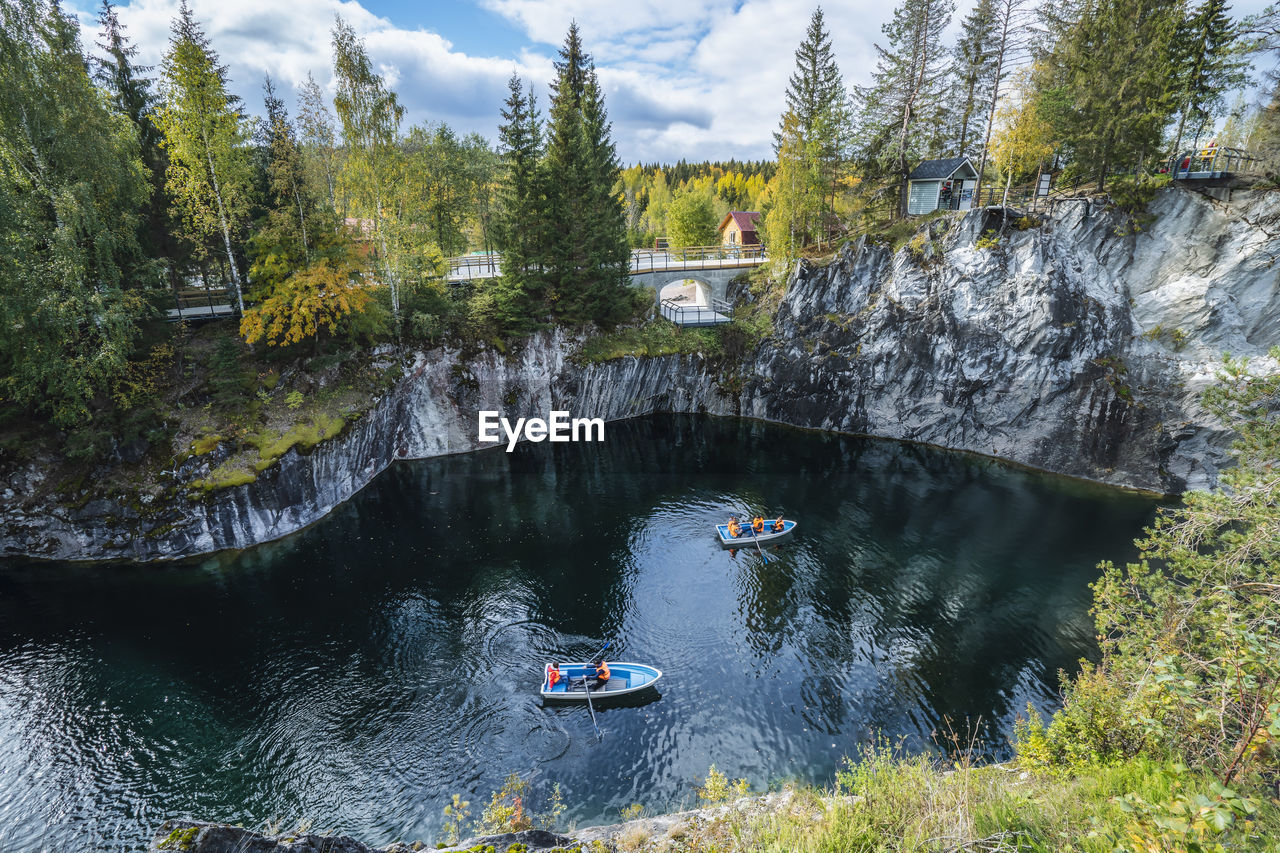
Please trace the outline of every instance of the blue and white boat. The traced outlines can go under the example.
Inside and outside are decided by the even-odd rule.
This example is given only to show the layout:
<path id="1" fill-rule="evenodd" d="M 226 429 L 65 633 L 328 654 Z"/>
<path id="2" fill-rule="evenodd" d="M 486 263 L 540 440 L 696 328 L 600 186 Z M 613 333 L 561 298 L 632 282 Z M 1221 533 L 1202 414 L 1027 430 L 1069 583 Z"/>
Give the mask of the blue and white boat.
<path id="1" fill-rule="evenodd" d="M 590 697 L 593 702 L 624 696 L 653 688 L 663 674 L 658 668 L 639 663 L 609 661 L 608 665 L 611 677 L 607 684 L 591 690 Z M 569 663 L 561 662 L 560 667 L 561 678 L 554 687 L 548 685 L 550 664 L 544 665 L 544 675 L 541 687 L 541 696 L 546 699 L 578 701 L 586 701 L 587 693 L 583 685 L 584 676 L 595 680 L 595 664 L 581 662 Z"/>
<path id="2" fill-rule="evenodd" d="M 723 547 L 738 548 L 751 547 L 758 543 L 764 544 L 779 540 L 790 535 L 796 527 L 797 522 L 784 519 L 782 530 L 774 532 L 773 528 L 774 520 L 766 520 L 763 532 L 753 534 L 749 522 L 741 524 L 741 534 L 735 538 L 730 536 L 728 524 L 716 525 L 716 533 Z"/>

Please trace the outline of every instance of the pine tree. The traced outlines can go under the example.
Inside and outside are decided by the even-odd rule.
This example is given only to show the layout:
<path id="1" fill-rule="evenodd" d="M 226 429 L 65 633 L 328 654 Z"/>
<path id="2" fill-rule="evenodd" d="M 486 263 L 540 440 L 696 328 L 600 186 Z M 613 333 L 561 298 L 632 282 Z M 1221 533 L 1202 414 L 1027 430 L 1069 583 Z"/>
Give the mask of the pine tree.
<path id="1" fill-rule="evenodd" d="M 147 168 L 140 159 L 137 129 L 123 115 L 113 112 L 91 80 L 78 42 L 78 23 L 45 0 L 0 0 L 0 212 L 0 398 L 48 411 L 60 427 L 76 427 L 91 418 L 91 400 L 107 393 L 124 371 L 148 309 L 144 296 L 157 283 L 153 265 L 141 255 L 136 228 L 150 196 Z"/>
<path id="2" fill-rule="evenodd" d="M 984 137 L 986 111 L 997 76 L 996 64 L 999 32 L 997 28 L 996 0 L 980 0 L 963 20 L 961 33 L 953 52 L 955 90 L 960 98 L 952 117 L 953 123 L 952 136 L 943 150 L 949 156 L 964 156 L 973 148 L 975 140 Z"/>
<path id="3" fill-rule="evenodd" d="M 1189 17 L 1181 21 L 1174 34 L 1172 49 L 1177 89 L 1178 117 L 1173 149 L 1175 155 L 1180 154 L 1185 131 L 1190 130 L 1196 143 L 1206 127 L 1220 114 L 1225 104 L 1224 94 L 1230 87 L 1244 84 L 1244 60 L 1233 48 L 1237 39 L 1237 26 L 1230 17 L 1226 0 L 1202 0 Z"/>
<path id="4" fill-rule="evenodd" d="M 906 214 L 905 180 L 915 162 L 924 152 L 933 126 L 938 122 L 944 98 L 945 56 L 940 38 L 950 21 L 954 0 L 902 0 L 889 23 L 882 27 L 888 46 L 876 45 L 878 60 L 871 87 L 858 90 L 862 103 L 861 131 L 872 175 L 880 174 L 891 178 L 890 193 L 896 193 L 898 215 Z"/>
<path id="5" fill-rule="evenodd" d="M 250 183 L 248 164 L 242 146 L 245 135 L 237 108 L 239 100 L 228 91 L 226 72 L 185 0 L 172 26 L 171 45 L 162 62 L 161 105 L 156 121 L 164 136 L 163 145 L 168 155 L 167 188 L 183 215 L 188 230 L 201 244 L 210 237 L 220 233 L 239 310 L 244 311 L 243 287 L 231 236 L 248 214 Z"/>
<path id="6" fill-rule="evenodd" d="M 558 75 L 552 89 L 547 148 L 543 171 L 547 202 L 542 219 L 548 226 L 547 262 L 548 284 L 547 293 L 553 315 L 571 322 L 612 322 L 625 304 L 623 290 L 629 256 L 622 205 L 612 190 L 620 173 L 610 128 L 591 57 L 584 52 L 576 23 L 571 25 L 555 66 Z"/>
<path id="7" fill-rule="evenodd" d="M 337 85 L 335 108 L 342 126 L 342 136 L 347 155 L 342 174 L 343 182 L 358 211 L 373 221 L 373 229 L 380 251 L 384 276 L 390 289 L 393 319 L 398 331 L 400 319 L 400 298 L 399 285 L 387 240 L 385 217 L 390 213 L 385 207 L 390 199 L 392 181 L 398 158 L 399 130 L 404 111 L 396 95 L 374 71 L 363 42 L 348 23 L 338 16 L 332 33 L 334 53 L 334 69 Z"/>

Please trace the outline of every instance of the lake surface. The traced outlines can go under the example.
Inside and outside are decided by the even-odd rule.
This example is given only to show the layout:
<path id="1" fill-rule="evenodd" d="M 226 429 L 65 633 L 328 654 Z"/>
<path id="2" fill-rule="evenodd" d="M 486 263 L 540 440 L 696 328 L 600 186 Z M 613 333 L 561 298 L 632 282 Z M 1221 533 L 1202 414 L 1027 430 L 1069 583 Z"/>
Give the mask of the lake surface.
<path id="1" fill-rule="evenodd" d="M 465 794 L 475 814 L 511 771 L 526 774 L 541 797 L 557 781 L 570 807 L 564 820 L 611 822 L 632 802 L 657 810 L 687 802 L 711 763 L 760 787 L 792 778 L 828 783 L 844 757 L 878 732 L 927 750 L 950 717 L 957 732 L 978 731 L 989 756 L 1006 756 L 1014 719 L 1027 705 L 1054 708 L 1060 670 L 1095 652 L 1087 589 L 1100 559 L 1125 559 L 1156 504 L 1150 499 L 936 450 L 735 420 L 674 416 L 609 424 L 605 444 L 539 445 L 398 465 L 321 523 L 289 539 L 240 553 L 184 563 L 98 566 L 0 563 L 0 851 L 141 850 L 158 824 L 172 816 L 347 833 L 370 843 L 434 838 L 452 793 Z M 652 663 L 665 671 L 659 696 L 598 712 L 604 742 L 597 743 L 586 708 L 544 706 L 536 693 L 543 663 L 588 655 L 608 639 L 611 657 Z M 768 552 L 721 550 L 711 525 L 755 509 L 800 520 L 793 541 Z"/>

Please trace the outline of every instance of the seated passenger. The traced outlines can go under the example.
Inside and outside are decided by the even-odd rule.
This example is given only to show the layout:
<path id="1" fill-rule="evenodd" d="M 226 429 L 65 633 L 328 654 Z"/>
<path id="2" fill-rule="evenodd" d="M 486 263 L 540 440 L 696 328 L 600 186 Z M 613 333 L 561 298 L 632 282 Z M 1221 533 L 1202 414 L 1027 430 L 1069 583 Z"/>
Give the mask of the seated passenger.
<path id="1" fill-rule="evenodd" d="M 753 517 L 752 526 L 753 530 L 757 533 L 762 533 L 764 530 L 764 520 L 762 516 Z"/>
<path id="2" fill-rule="evenodd" d="M 599 689 L 606 686 L 611 677 L 611 674 L 607 664 L 603 659 L 597 659 L 595 662 L 596 678 L 592 685 L 592 689 Z"/>
<path id="3" fill-rule="evenodd" d="M 548 690 L 553 689 L 560 681 L 562 676 L 561 675 L 558 662 L 552 662 L 548 667 Z"/>
<path id="4" fill-rule="evenodd" d="M 784 520 L 782 516 L 780 516 L 773 522 L 772 529 L 773 532 L 782 532 L 784 529 Z"/>
<path id="5" fill-rule="evenodd" d="M 738 538 L 741 534 L 741 527 L 735 515 L 729 519 L 727 527 L 730 538 Z"/>

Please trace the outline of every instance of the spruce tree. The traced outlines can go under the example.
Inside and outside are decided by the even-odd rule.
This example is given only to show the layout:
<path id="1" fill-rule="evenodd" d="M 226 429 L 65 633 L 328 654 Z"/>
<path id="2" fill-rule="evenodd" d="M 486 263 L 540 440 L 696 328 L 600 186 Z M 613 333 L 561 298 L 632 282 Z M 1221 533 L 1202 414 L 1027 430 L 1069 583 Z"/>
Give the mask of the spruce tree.
<path id="1" fill-rule="evenodd" d="M 500 209 L 496 231 L 502 258 L 502 306 L 507 324 L 520 325 L 540 322 L 546 314 L 542 265 L 546 260 L 544 240 L 545 224 L 543 189 L 539 167 L 542 128 L 532 87 L 526 96 L 519 75 L 513 74 L 508 83 L 509 94 L 501 113 L 503 122 L 499 129 L 499 148 L 502 170 L 499 192 Z"/>
<path id="2" fill-rule="evenodd" d="M 609 123 L 591 58 L 583 49 L 578 29 L 574 21 L 560 50 L 552 92 L 543 174 L 547 201 L 542 218 L 548 231 L 546 271 L 548 275 L 547 293 L 553 315 L 570 322 L 613 322 L 625 304 L 624 286 L 628 260 L 624 217 L 620 201 L 613 191 L 619 171 Z"/>
<path id="3" fill-rule="evenodd" d="M 1173 37 L 1172 58 L 1177 89 L 1177 107 L 1178 121 L 1174 135 L 1173 154 L 1180 155 L 1184 133 L 1189 131 L 1196 143 L 1206 127 L 1220 115 L 1225 105 L 1224 93 L 1231 87 L 1244 84 L 1244 59 L 1233 49 L 1237 39 L 1237 27 L 1228 14 L 1227 0 L 1203 0 L 1189 16 L 1181 21 Z"/>
<path id="4" fill-rule="evenodd" d="M 153 67 L 135 64 L 137 49 L 128 39 L 113 4 L 108 0 L 104 0 L 98 18 L 102 34 L 97 44 L 101 52 L 92 58 L 95 80 L 107 90 L 117 111 L 127 117 L 132 124 L 138 137 L 140 154 L 149 171 L 152 193 L 141 223 L 141 242 L 144 253 L 153 258 L 165 257 L 173 259 L 178 250 L 173 235 L 174 227 L 164 190 L 167 159 L 161 145 L 162 135 L 154 120 L 155 100 L 151 90 L 152 79 L 145 76 Z"/>
<path id="5" fill-rule="evenodd" d="M 630 248 L 627 240 L 626 217 L 619 197 L 615 190 L 621 170 L 601 89 L 594 68 L 590 67 L 583 98 L 583 124 L 588 147 L 588 216 L 591 227 L 590 262 L 596 273 L 589 289 L 583 295 L 586 301 L 586 315 L 594 321 L 609 324 L 623 319 L 628 304 L 622 289 L 627 283 L 630 266 Z"/>
<path id="6" fill-rule="evenodd" d="M 927 152 L 927 144 L 941 113 L 946 75 L 941 37 L 950 21 L 955 0 L 903 0 L 894 11 L 893 19 L 882 27 L 888 46 L 876 45 L 878 60 L 871 86 L 859 90 L 862 102 L 861 129 L 871 176 L 880 175 L 889 179 L 888 194 L 897 198 L 898 215 L 906 214 L 905 181 L 916 160 Z"/>
<path id="7" fill-rule="evenodd" d="M 786 108 L 775 136 L 775 151 L 780 159 L 785 151 L 804 150 L 810 162 L 802 192 L 816 195 L 818 215 L 806 220 L 799 237 L 802 242 L 815 235 L 820 241 L 835 221 L 834 208 L 836 190 L 845 160 L 850 121 L 847 108 L 847 94 L 833 54 L 821 7 L 817 7 L 812 14 L 805 38 L 795 52 L 796 68 L 790 79 L 786 93 Z M 796 141 L 786 139 L 787 134 L 796 134 Z"/>
<path id="8" fill-rule="evenodd" d="M 823 116 L 843 106 L 846 95 L 842 79 L 832 51 L 830 36 L 826 29 L 822 10 L 819 5 L 812 14 L 804 39 L 795 52 L 796 67 L 790 78 L 785 95 L 786 111 L 796 116 L 799 131 L 805 140 L 814 140 Z M 784 122 L 780 120 L 779 130 L 775 135 L 775 144 L 779 144 Z M 834 147 L 835 143 L 830 139 L 818 140 L 825 147 Z"/>
<path id="9" fill-rule="evenodd" d="M 269 144 L 266 174 L 270 206 L 275 210 L 285 212 L 297 220 L 304 253 L 310 253 L 307 233 L 308 219 L 314 206 L 306 185 L 304 165 L 294 129 L 283 100 L 278 97 L 269 74 L 264 81 L 264 103 Z"/>
<path id="10" fill-rule="evenodd" d="M 1177 98 L 1169 82 L 1175 78 L 1171 46 L 1183 12 L 1179 0 L 1101 0 L 1085 6 L 1081 16 L 1041 64 L 1041 96 L 1060 106 L 1046 115 L 1054 122 L 1055 136 L 1063 142 L 1085 173 L 1094 177 L 1101 192 L 1111 170 L 1139 168 L 1148 156 L 1158 153 Z"/>

